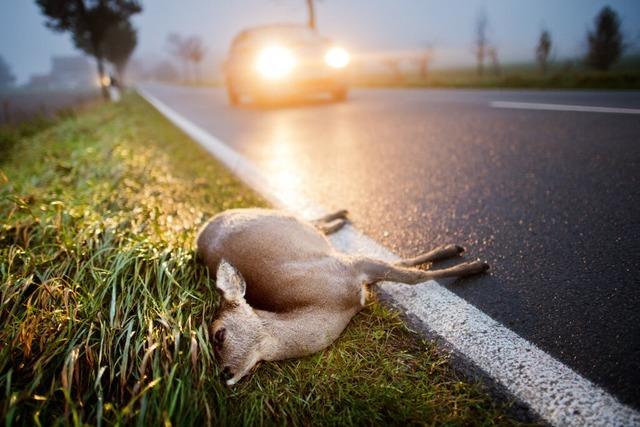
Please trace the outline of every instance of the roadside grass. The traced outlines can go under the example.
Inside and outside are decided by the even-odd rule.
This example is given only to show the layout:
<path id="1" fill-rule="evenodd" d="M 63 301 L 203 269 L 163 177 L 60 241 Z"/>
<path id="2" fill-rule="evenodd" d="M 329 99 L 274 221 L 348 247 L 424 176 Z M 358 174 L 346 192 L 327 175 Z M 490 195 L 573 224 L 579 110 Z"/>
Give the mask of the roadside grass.
<path id="1" fill-rule="evenodd" d="M 42 116 L 37 116 L 28 121 L 15 124 L 6 124 L 0 125 L 0 165 L 8 160 L 11 156 L 12 149 L 20 140 L 31 137 L 36 134 L 53 125 L 55 121 L 49 118 Z M 64 113 L 64 116 L 66 116 L 74 114 L 70 111 Z"/>
<path id="2" fill-rule="evenodd" d="M 490 74 L 482 77 L 475 76 L 471 73 L 441 72 L 434 72 L 425 79 L 413 74 L 405 75 L 400 79 L 384 74 L 362 77 L 354 80 L 354 85 L 361 87 L 419 88 L 448 88 L 471 89 L 585 89 L 612 90 L 640 90 L 640 73 L 624 73 L 608 74 L 595 72 L 587 73 L 557 73 L 542 75 L 528 72 L 512 73 L 504 73 L 498 76 Z"/>
<path id="3" fill-rule="evenodd" d="M 580 60 L 558 61 L 551 63 L 546 73 L 542 74 L 535 63 L 518 63 L 501 65 L 499 74 L 490 66 L 485 67 L 484 75 L 478 76 L 475 67 L 460 67 L 429 70 L 427 77 L 422 77 L 415 69 L 399 70 L 400 74 L 388 72 L 379 72 L 354 76 L 353 85 L 365 87 L 396 87 L 417 88 L 424 87 L 437 88 L 522 89 L 591 89 L 614 90 L 640 90 L 640 56 L 626 56 L 610 70 L 605 72 L 590 70 L 584 67 Z"/>
<path id="4" fill-rule="evenodd" d="M 71 89 L 52 89 L 17 87 L 10 88 L 0 88 L 0 127 L 11 126 L 25 122 L 34 122 L 46 120 L 51 121 L 61 115 L 66 115 L 73 111 L 84 109 L 99 100 L 100 95 L 97 88 Z"/>
<path id="5" fill-rule="evenodd" d="M 193 240 L 200 225 L 213 214 L 234 207 L 265 206 L 265 202 L 238 181 L 136 95 L 129 95 L 119 104 L 102 105 L 22 136 L 13 143 L 0 165 L 0 407 L 3 425 L 228 425 L 277 424 L 370 425 L 383 424 L 510 425 L 518 423 L 507 415 L 508 405 L 494 403 L 479 385 L 461 380 L 432 342 L 421 340 L 405 328 L 398 315 L 374 302 L 361 312 L 338 341 L 327 350 L 307 358 L 262 365 L 233 389 L 220 384 L 207 330 L 219 301 L 212 278 L 194 259 Z"/>

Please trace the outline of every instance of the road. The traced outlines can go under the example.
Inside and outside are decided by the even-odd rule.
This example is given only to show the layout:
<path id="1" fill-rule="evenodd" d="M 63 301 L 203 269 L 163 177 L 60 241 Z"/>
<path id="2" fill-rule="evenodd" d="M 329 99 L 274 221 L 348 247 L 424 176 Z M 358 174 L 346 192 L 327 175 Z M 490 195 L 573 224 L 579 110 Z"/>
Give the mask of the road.
<path id="1" fill-rule="evenodd" d="M 640 408 L 640 190 L 640 114 L 495 108 L 528 103 L 636 109 L 640 108 L 639 92 L 479 91 L 467 90 L 354 90 L 347 102 L 336 104 L 322 101 L 271 108 L 229 108 L 222 90 L 151 85 L 145 88 L 155 97 L 246 156 L 256 167 L 293 195 L 303 194 L 329 209 L 348 208 L 355 226 L 404 257 L 449 242 L 465 245 L 468 256 L 488 260 L 492 267 L 490 275 L 446 284 L 450 290 L 633 407 Z"/>

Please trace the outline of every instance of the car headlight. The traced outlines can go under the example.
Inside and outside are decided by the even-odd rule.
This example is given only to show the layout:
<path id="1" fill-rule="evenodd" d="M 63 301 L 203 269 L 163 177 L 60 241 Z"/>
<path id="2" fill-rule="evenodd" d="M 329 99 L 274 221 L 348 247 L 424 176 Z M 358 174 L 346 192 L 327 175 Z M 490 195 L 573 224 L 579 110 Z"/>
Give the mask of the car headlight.
<path id="1" fill-rule="evenodd" d="M 261 50 L 258 55 L 256 65 L 258 72 L 264 77 L 268 79 L 280 79 L 287 76 L 292 71 L 296 64 L 296 59 L 292 52 L 288 49 L 280 46 L 270 46 Z"/>
<path id="2" fill-rule="evenodd" d="M 331 67 L 336 69 L 343 68 L 348 64 L 350 60 L 350 56 L 348 52 L 344 49 L 340 47 L 331 47 L 326 53 L 324 58 L 327 65 Z"/>

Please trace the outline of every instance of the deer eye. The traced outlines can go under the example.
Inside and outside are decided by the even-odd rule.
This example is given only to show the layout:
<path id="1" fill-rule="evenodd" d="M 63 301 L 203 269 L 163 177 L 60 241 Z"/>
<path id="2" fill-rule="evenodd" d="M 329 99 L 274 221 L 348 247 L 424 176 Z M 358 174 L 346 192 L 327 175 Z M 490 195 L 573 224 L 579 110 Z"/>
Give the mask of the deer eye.
<path id="1" fill-rule="evenodd" d="M 215 332 L 214 337 L 214 346 L 217 348 L 221 348 L 225 338 L 226 333 L 226 329 L 225 328 L 221 328 Z"/>

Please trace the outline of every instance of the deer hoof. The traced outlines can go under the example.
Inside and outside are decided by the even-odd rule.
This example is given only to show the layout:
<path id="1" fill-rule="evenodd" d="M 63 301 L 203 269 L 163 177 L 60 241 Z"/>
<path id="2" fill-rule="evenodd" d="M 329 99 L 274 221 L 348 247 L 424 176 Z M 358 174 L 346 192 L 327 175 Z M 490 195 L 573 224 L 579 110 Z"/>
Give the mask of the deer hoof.
<path id="1" fill-rule="evenodd" d="M 474 261 L 467 264 L 468 268 L 468 272 L 466 274 L 470 275 L 481 274 L 489 270 L 489 264 L 483 261 L 477 260 L 478 261 Z"/>

